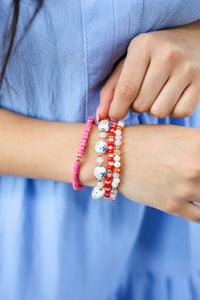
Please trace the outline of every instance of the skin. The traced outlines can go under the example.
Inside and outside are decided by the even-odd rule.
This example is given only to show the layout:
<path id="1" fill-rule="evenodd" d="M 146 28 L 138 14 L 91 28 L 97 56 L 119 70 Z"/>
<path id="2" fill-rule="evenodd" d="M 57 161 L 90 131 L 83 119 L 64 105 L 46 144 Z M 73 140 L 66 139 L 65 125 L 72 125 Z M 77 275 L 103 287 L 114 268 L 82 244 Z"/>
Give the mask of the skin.
<path id="1" fill-rule="evenodd" d="M 176 118 L 189 116 L 193 113 L 200 101 L 200 19 L 196 22 L 175 28 L 140 34 L 132 39 L 129 45 L 126 56 L 119 62 L 100 93 L 99 120 L 103 119 L 108 116 L 116 120 L 119 120 L 125 117 L 129 109 L 136 113 L 148 112 L 152 115 L 160 118 L 164 118 L 169 115 Z"/>
<path id="2" fill-rule="evenodd" d="M 121 148 L 121 181 L 119 185 L 119 192 L 130 200 L 156 208 L 167 213 L 182 217 L 200 224 L 200 207 L 192 202 L 200 202 L 200 129 L 171 125 L 132 125 L 124 127 L 123 134 L 123 142 Z M 73 165 L 84 129 L 85 123 L 55 122 L 28 117 L 0 108 L 0 138 L 1 142 L 0 153 L 0 174 L 5 175 L 59 181 L 71 183 Z M 92 125 L 86 149 L 81 160 L 81 165 L 79 171 L 79 182 L 84 185 L 94 187 L 97 181 L 93 174 L 93 170 L 97 165 L 96 160 L 97 154 L 94 150 L 95 145 L 99 138 L 99 131 L 96 125 Z M 107 167 L 108 152 L 104 156 L 105 167 Z M 93 201 L 108 201 L 104 199 Z"/>

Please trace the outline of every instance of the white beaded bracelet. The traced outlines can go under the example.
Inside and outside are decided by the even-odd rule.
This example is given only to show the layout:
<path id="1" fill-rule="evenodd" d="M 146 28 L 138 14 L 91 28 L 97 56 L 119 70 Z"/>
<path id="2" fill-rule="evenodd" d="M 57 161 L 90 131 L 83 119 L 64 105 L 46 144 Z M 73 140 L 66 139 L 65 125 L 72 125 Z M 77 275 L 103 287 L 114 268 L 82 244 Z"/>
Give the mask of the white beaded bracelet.
<path id="1" fill-rule="evenodd" d="M 115 201 L 117 196 L 119 183 L 120 183 L 120 173 L 121 161 L 120 163 L 121 158 L 120 156 L 121 154 L 120 147 L 122 143 L 121 138 L 122 140 L 122 132 L 125 125 L 125 124 L 124 120 L 120 120 L 117 124 L 117 126 L 115 132 L 115 141 L 114 143 L 115 147 L 114 154 L 114 164 L 113 173 L 112 175 L 113 179 L 111 185 L 112 187 L 110 193 L 109 201 Z"/>

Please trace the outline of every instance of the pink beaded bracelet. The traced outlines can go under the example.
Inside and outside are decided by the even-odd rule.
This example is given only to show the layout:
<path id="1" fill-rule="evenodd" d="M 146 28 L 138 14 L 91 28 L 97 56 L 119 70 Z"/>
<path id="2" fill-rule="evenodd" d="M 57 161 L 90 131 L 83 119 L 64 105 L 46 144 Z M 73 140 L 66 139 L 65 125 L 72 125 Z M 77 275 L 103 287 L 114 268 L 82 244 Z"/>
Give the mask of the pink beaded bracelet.
<path id="1" fill-rule="evenodd" d="M 72 185 L 75 191 L 76 190 L 81 190 L 84 186 L 85 185 L 80 185 L 78 179 L 78 174 L 80 166 L 80 160 L 83 155 L 84 152 L 87 144 L 87 142 L 92 125 L 93 124 L 95 124 L 95 121 L 93 117 L 91 116 L 89 116 L 85 127 L 81 141 L 80 146 L 77 153 L 75 162 L 74 163 L 73 168 L 72 181 Z"/>

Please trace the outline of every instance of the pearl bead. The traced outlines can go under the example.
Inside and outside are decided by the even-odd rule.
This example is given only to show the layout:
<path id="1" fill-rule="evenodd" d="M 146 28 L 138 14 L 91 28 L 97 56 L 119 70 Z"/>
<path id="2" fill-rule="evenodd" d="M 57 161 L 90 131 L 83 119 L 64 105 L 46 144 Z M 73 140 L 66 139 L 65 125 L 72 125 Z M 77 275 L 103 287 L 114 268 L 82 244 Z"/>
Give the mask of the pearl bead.
<path id="1" fill-rule="evenodd" d="M 102 164 L 104 160 L 102 157 L 97 157 L 96 161 L 98 164 Z"/>
<path id="2" fill-rule="evenodd" d="M 95 199 L 99 199 L 104 196 L 105 192 L 105 189 L 101 189 L 101 190 L 96 186 L 95 186 L 92 191 L 92 197 Z"/>
<path id="3" fill-rule="evenodd" d="M 116 130 L 115 131 L 116 136 L 117 135 L 121 135 L 121 131 L 118 129 Z"/>
<path id="4" fill-rule="evenodd" d="M 102 131 L 108 132 L 110 128 L 110 124 L 109 120 L 105 119 L 101 121 L 98 123 L 98 128 L 101 132 Z"/>
<path id="5" fill-rule="evenodd" d="M 122 136 L 117 134 L 116 136 L 116 140 L 121 140 L 122 138 Z"/>
<path id="6" fill-rule="evenodd" d="M 111 185 L 112 185 L 113 188 L 117 188 L 118 186 L 118 182 L 113 181 Z"/>
<path id="7" fill-rule="evenodd" d="M 113 174 L 113 178 L 119 178 L 119 173 L 117 173 L 113 172 L 112 176 Z"/>
<path id="8" fill-rule="evenodd" d="M 104 186 L 103 182 L 99 181 L 97 184 L 97 187 L 100 189 L 102 189 Z"/>
<path id="9" fill-rule="evenodd" d="M 116 197 L 117 193 L 117 190 L 111 189 L 110 194 L 111 195 L 115 195 Z"/>
<path id="10" fill-rule="evenodd" d="M 112 201 L 116 199 L 116 195 L 112 194 L 110 194 L 110 198 Z"/>
<path id="11" fill-rule="evenodd" d="M 114 164 L 115 167 L 120 167 L 121 165 L 122 164 L 118 161 L 117 160 Z"/>
<path id="12" fill-rule="evenodd" d="M 105 138 L 106 136 L 106 132 L 100 132 L 99 134 L 100 138 Z"/>
<path id="13" fill-rule="evenodd" d="M 119 122 L 118 120 L 118 126 L 124 127 L 125 125 L 125 121 L 124 120 L 120 120 Z"/>
<path id="14" fill-rule="evenodd" d="M 107 150 L 107 143 L 103 141 L 98 141 L 95 146 L 95 150 L 96 152 L 101 154 L 106 152 Z"/>
<path id="15" fill-rule="evenodd" d="M 120 142 L 122 141 L 116 140 L 114 144 L 116 145 L 114 146 L 121 146 L 122 143 Z"/>
<path id="16" fill-rule="evenodd" d="M 94 176 L 99 179 L 104 178 L 106 175 L 106 169 L 103 167 L 97 166 L 94 170 Z"/>
<path id="17" fill-rule="evenodd" d="M 115 182 L 119 184 L 120 180 L 120 178 L 113 178 L 113 182 Z"/>
<path id="18" fill-rule="evenodd" d="M 118 155 L 114 156 L 114 161 L 118 161 L 119 162 L 121 158 L 119 157 L 121 156 Z"/>

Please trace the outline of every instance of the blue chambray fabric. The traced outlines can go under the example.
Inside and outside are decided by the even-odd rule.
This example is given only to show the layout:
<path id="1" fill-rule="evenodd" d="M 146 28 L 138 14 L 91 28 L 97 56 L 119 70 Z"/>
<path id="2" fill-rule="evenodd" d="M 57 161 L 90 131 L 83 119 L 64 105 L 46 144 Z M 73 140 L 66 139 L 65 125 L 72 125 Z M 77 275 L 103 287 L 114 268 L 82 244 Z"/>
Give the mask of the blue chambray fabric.
<path id="1" fill-rule="evenodd" d="M 91 187 L 86 187 L 77 193 L 73 190 L 71 184 L 55 181 L 6 176 L 0 176 L 0 300 L 161 300 L 196 300 L 200 298 L 200 232 L 199 225 L 183 219 L 137 203 L 119 195 L 115 204 L 105 200 L 95 201 L 91 196 Z M 99 91 L 111 73 L 116 62 L 125 54 L 130 40 L 140 33 L 178 26 L 200 19 L 200 0 L 100 0 L 46 0 L 30 29 L 10 61 L 6 75 L 10 88 L 4 83 L 1 93 L 1 107 L 26 116 L 52 121 L 73 122 L 85 122 L 90 114 L 94 116 L 99 102 Z M 145 113 L 138 114 L 130 112 L 125 117 L 127 124 L 173 124 L 200 128 L 200 106 L 189 118 L 170 118 L 160 119 Z M 33 14 L 37 2 L 33 0 L 20 0 L 20 16 L 16 44 L 22 34 L 25 25 Z M 11 0 L 0 0 L 0 36 L 2 40 L 5 27 L 9 24 Z M 0 63 L 4 53 L 2 41 L 0 46 Z"/>

